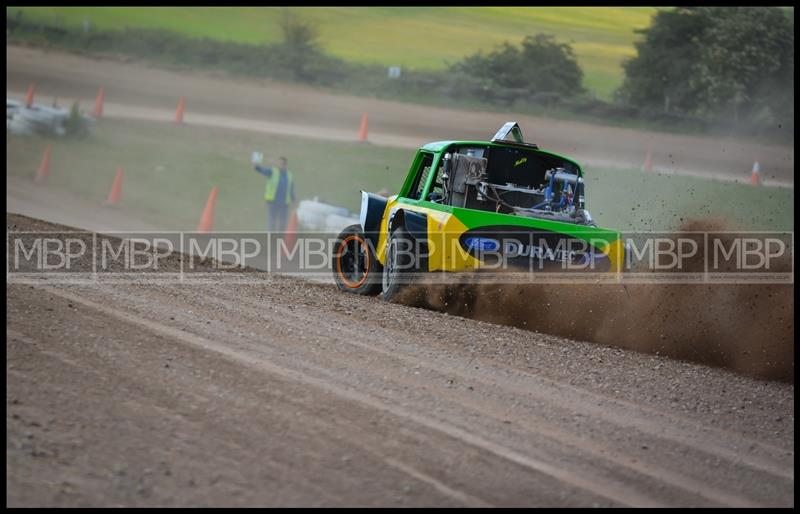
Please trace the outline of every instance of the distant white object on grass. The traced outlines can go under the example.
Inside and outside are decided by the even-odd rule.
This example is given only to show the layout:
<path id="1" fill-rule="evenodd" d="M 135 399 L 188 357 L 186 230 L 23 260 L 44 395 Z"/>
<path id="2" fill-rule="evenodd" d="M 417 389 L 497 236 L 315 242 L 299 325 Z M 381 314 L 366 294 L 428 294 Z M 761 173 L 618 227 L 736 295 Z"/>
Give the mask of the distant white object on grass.
<path id="1" fill-rule="evenodd" d="M 14 113 L 18 111 L 24 104 L 20 101 L 12 99 L 7 99 L 7 121 L 13 117 Z"/>
<path id="2" fill-rule="evenodd" d="M 34 134 L 64 136 L 66 132 L 66 122 L 70 115 L 70 110 L 65 108 L 52 107 L 40 104 L 34 104 L 28 107 L 22 102 L 7 98 L 7 130 L 14 134 L 21 135 L 30 135 Z M 82 121 L 87 124 L 92 123 L 92 118 L 81 114 Z"/>
<path id="3" fill-rule="evenodd" d="M 388 68 L 388 77 L 394 79 L 399 78 L 401 74 L 401 68 L 398 66 L 392 66 Z"/>
<path id="4" fill-rule="evenodd" d="M 347 226 L 358 223 L 358 216 L 352 214 L 345 208 L 332 205 L 321 202 L 320 203 L 316 197 L 312 200 L 302 200 L 299 204 L 297 210 L 298 223 L 302 229 L 313 231 L 321 231 L 337 233 Z"/>

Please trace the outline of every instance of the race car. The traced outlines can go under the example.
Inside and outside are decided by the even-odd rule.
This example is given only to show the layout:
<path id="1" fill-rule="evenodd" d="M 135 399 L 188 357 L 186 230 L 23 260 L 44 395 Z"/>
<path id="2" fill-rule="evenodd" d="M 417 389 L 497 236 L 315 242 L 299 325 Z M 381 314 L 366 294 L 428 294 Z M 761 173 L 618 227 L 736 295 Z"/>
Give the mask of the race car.
<path id="1" fill-rule="evenodd" d="M 406 287 L 433 272 L 478 272 L 482 270 L 537 272 L 566 271 L 621 272 L 625 250 L 619 232 L 597 227 L 586 207 L 584 176 L 581 166 L 572 159 L 541 149 L 535 144 L 524 141 L 519 124 L 512 121 L 502 126 L 490 141 L 442 141 L 429 143 L 418 149 L 408 174 L 398 194 L 387 198 L 363 190 L 359 222 L 344 229 L 336 239 L 331 260 L 333 277 L 340 290 L 363 295 L 382 295 L 391 301 Z"/>

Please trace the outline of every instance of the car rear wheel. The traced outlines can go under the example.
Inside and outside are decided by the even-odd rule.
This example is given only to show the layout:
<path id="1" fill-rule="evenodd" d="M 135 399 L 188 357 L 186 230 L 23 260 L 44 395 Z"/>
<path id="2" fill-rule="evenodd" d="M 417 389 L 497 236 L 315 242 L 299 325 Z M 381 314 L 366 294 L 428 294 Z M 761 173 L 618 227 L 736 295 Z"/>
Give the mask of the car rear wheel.
<path id="1" fill-rule="evenodd" d="M 381 292 L 382 265 L 378 262 L 369 240 L 364 234 L 360 225 L 355 224 L 345 228 L 338 236 L 334 248 L 332 263 L 332 270 L 335 282 L 340 290 L 347 292 L 363 295 L 374 296 Z"/>

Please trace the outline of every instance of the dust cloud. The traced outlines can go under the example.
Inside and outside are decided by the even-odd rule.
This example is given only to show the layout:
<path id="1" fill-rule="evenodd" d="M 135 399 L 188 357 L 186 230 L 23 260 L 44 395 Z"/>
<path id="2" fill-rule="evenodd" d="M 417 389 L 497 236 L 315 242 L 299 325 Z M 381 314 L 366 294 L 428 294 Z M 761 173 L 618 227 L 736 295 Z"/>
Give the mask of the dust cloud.
<path id="1" fill-rule="evenodd" d="M 794 382 L 794 284 L 493 284 L 464 284 L 455 285 L 419 285 L 406 291 L 398 300 L 408 305 L 433 309 L 454 315 L 516 327 L 528 330 L 725 368 L 760 379 Z M 688 220 L 680 229 L 685 232 L 726 230 L 724 221 L 712 220 Z M 702 258 L 690 263 L 688 271 L 703 270 Z M 790 270 L 791 262 L 787 257 L 776 270 Z"/>

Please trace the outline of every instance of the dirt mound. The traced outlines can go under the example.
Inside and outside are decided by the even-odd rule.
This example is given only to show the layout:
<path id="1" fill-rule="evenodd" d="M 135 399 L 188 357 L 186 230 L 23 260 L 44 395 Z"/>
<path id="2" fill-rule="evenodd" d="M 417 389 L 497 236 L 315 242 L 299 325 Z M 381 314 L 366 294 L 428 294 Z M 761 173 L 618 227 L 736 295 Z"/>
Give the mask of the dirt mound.
<path id="1" fill-rule="evenodd" d="M 762 379 L 794 382 L 794 285 L 756 284 L 558 284 L 463 284 L 459 285 L 422 285 L 408 292 L 400 301 L 410 305 L 435 309 L 455 315 L 596 343 L 722 367 Z M 729 230 L 722 220 L 689 220 L 680 228 L 684 232 Z M 702 259 L 689 262 L 689 271 L 702 271 Z M 781 266 L 788 268 L 788 259 Z"/>

